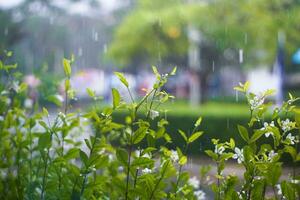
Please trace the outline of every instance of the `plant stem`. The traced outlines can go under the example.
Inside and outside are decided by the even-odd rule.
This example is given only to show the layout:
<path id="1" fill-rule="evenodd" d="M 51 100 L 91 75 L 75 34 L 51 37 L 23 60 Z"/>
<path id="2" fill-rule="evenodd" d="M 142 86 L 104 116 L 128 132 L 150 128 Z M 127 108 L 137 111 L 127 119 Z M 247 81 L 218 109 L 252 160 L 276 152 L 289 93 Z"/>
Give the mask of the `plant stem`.
<path id="1" fill-rule="evenodd" d="M 128 160 L 127 167 L 126 182 L 126 187 L 125 196 L 125 200 L 129 199 L 128 198 L 129 181 L 130 172 L 131 156 L 132 150 L 132 146 L 130 143 L 129 147 Z"/>
<path id="2" fill-rule="evenodd" d="M 170 161 L 167 161 L 166 167 L 165 167 L 163 172 L 162 173 L 161 177 L 160 178 L 156 184 L 152 192 L 151 193 L 149 200 L 152 200 L 154 193 L 156 190 L 159 184 L 162 180 L 163 179 L 168 166 Z"/>
<path id="3" fill-rule="evenodd" d="M 151 100 L 149 109 L 147 113 L 147 118 L 145 119 L 148 119 L 150 115 L 150 113 L 154 100 L 156 93 L 158 89 L 156 89 L 155 88 L 154 93 L 152 97 L 152 100 Z"/>
<path id="4" fill-rule="evenodd" d="M 86 181 L 88 173 L 86 172 L 85 172 L 82 184 L 80 195 L 80 200 L 83 194 L 85 189 Z M 92 145 L 89 156 L 89 160 L 90 159 L 93 153 L 97 138 L 96 136 L 95 138 Z M 88 166 L 87 164 L 86 169 L 88 169 L 89 165 Z"/>

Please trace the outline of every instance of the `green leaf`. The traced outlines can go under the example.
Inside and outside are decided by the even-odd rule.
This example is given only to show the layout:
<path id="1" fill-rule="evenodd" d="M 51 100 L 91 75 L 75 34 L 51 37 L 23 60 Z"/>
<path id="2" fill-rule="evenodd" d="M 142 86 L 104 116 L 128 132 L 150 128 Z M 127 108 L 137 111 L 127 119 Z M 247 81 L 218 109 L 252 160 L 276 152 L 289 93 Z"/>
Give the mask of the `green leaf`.
<path id="1" fill-rule="evenodd" d="M 128 155 L 127 151 L 121 148 L 118 148 L 116 151 L 116 156 L 118 160 L 122 165 L 127 166 L 128 159 Z"/>
<path id="2" fill-rule="evenodd" d="M 203 131 L 199 131 L 195 133 L 189 137 L 188 142 L 188 143 L 192 143 L 193 142 L 200 137 L 203 133 Z"/>
<path id="3" fill-rule="evenodd" d="M 154 66 L 152 66 L 153 73 L 155 74 L 157 78 L 160 78 L 161 76 L 158 71 L 156 67 Z"/>
<path id="4" fill-rule="evenodd" d="M 209 156 L 214 160 L 217 160 L 217 156 L 218 158 L 217 154 L 210 150 L 205 150 L 205 153 Z"/>
<path id="5" fill-rule="evenodd" d="M 172 76 L 176 74 L 177 69 L 176 65 L 171 72 L 170 75 L 172 75 Z"/>
<path id="6" fill-rule="evenodd" d="M 291 146 L 285 146 L 284 151 L 290 154 L 294 162 L 295 160 L 296 162 L 297 156 L 297 152 L 295 148 Z"/>
<path id="7" fill-rule="evenodd" d="M 263 135 L 265 134 L 265 131 L 263 130 L 256 130 L 252 136 L 249 142 L 249 143 L 253 143 L 257 140 Z"/>
<path id="8" fill-rule="evenodd" d="M 71 148 L 64 156 L 65 159 L 68 160 L 77 158 L 80 150 L 76 148 Z"/>
<path id="9" fill-rule="evenodd" d="M 239 125 L 238 126 L 238 130 L 242 138 L 247 142 L 249 141 L 249 137 L 247 129 L 243 126 Z"/>
<path id="10" fill-rule="evenodd" d="M 200 126 L 200 125 L 202 121 L 202 117 L 199 117 L 195 123 L 194 126 L 196 127 Z"/>
<path id="11" fill-rule="evenodd" d="M 65 75 L 68 77 L 70 77 L 71 73 L 71 69 L 70 60 L 64 58 L 63 60 L 63 64 Z"/>
<path id="12" fill-rule="evenodd" d="M 114 109 L 118 107 L 120 103 L 120 98 L 121 98 L 119 93 L 117 89 L 113 88 L 112 89 L 113 103 L 113 107 Z"/>
<path id="13" fill-rule="evenodd" d="M 80 150 L 79 154 L 80 156 L 80 158 L 84 165 L 87 166 L 88 162 L 88 157 L 84 151 Z"/>
<path id="14" fill-rule="evenodd" d="M 43 151 L 45 148 L 49 148 L 51 145 L 51 140 L 50 133 L 46 132 L 47 133 L 44 133 L 39 136 L 38 145 L 39 149 Z"/>
<path id="15" fill-rule="evenodd" d="M 187 162 L 187 157 L 186 156 L 182 156 L 179 160 L 178 164 L 179 162 L 179 165 L 185 165 Z"/>
<path id="16" fill-rule="evenodd" d="M 84 139 L 84 140 L 86 144 L 89 149 L 92 149 L 90 142 L 88 139 Z"/>
<path id="17" fill-rule="evenodd" d="M 94 98 L 95 96 L 95 91 L 91 90 L 93 89 L 87 88 L 86 90 L 88 94 L 91 98 Z"/>
<path id="18" fill-rule="evenodd" d="M 183 133 L 183 131 L 179 129 L 178 131 L 185 141 L 187 142 L 188 140 L 186 135 L 184 131 Z"/>
<path id="19" fill-rule="evenodd" d="M 132 143 L 135 144 L 136 144 L 143 140 L 145 136 L 147 131 L 147 127 L 141 127 L 135 131 L 132 138 Z"/>
<path id="20" fill-rule="evenodd" d="M 143 157 L 138 157 L 140 158 L 137 158 L 132 162 L 131 166 L 134 167 L 146 167 L 150 165 L 153 165 L 154 164 L 154 160 L 153 160 L 149 158 Z"/>
<path id="21" fill-rule="evenodd" d="M 128 88 L 129 86 L 128 82 L 123 74 L 123 73 L 118 72 L 114 72 L 114 73 L 124 85 Z"/>
<path id="22" fill-rule="evenodd" d="M 280 163 L 273 163 L 268 165 L 268 169 L 266 170 L 267 174 L 266 178 L 267 178 L 268 183 L 273 186 L 275 186 L 278 182 L 282 172 Z"/>
<path id="23" fill-rule="evenodd" d="M 232 150 L 235 146 L 235 142 L 234 139 L 230 138 L 230 143 L 229 141 L 230 147 Z"/>
<path id="24" fill-rule="evenodd" d="M 62 101 L 56 96 L 58 95 L 52 95 L 48 97 L 47 100 L 53 103 L 57 106 L 61 107 L 62 105 Z"/>
<path id="25" fill-rule="evenodd" d="M 48 110 L 44 107 L 43 107 L 42 111 L 43 115 L 47 117 L 48 116 L 49 116 Z"/>

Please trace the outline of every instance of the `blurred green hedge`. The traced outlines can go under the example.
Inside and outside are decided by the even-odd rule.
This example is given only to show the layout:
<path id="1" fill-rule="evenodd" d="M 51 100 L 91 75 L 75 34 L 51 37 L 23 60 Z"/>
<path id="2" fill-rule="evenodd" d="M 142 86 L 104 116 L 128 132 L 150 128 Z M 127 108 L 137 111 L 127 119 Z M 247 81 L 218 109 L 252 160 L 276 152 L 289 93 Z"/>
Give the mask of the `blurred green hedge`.
<path id="1" fill-rule="evenodd" d="M 245 144 L 242 140 L 237 130 L 237 124 L 242 124 L 246 125 L 250 117 L 244 116 L 230 116 L 226 117 L 222 116 L 215 116 L 209 115 L 207 116 L 203 115 L 203 120 L 199 129 L 204 132 L 203 136 L 197 141 L 192 144 L 189 148 L 188 154 L 202 154 L 205 150 L 214 148 L 211 143 L 211 139 L 214 138 L 220 139 L 222 141 L 229 140 L 230 138 L 234 138 L 236 142 L 236 145 L 240 147 Z M 168 114 L 167 119 L 169 121 L 169 125 L 166 127 L 167 133 L 171 136 L 174 143 L 169 147 L 183 146 L 184 142 L 178 131 L 179 128 L 184 131 L 188 134 L 193 130 L 194 124 L 198 117 L 193 114 L 181 114 L 175 113 L 173 114 Z M 124 112 L 113 113 L 113 120 L 117 122 L 125 122 L 126 113 Z M 152 122 L 152 127 L 157 127 L 157 122 L 156 120 Z M 140 113 L 140 117 L 142 118 L 145 116 Z"/>

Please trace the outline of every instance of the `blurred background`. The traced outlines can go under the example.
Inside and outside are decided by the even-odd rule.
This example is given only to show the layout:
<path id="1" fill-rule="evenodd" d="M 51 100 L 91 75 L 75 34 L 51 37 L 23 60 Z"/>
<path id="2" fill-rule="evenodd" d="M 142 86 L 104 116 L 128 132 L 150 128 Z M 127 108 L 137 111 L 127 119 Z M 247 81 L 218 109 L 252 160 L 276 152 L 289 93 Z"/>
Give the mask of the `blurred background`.
<path id="1" fill-rule="evenodd" d="M 136 98 L 144 94 L 144 89 L 149 88 L 155 79 L 150 66 L 155 65 L 164 74 L 177 65 L 177 75 L 170 80 L 165 89 L 178 99 L 166 106 L 164 112 L 170 111 L 170 118 L 187 128 L 196 116 L 203 115 L 208 125 L 204 128 L 217 135 L 219 131 L 231 133 L 231 124 L 247 121 L 248 116 L 245 101 L 232 88 L 240 82 L 251 81 L 251 91 L 257 92 L 272 88 L 278 90 L 274 101 L 280 102 L 287 95 L 287 91 L 300 95 L 300 2 L 296 0 L 149 0 L 0 0 L 0 52 L 14 52 L 9 60 L 18 63 L 18 67 L 25 76 L 25 80 L 31 88 L 29 96 L 34 100 L 46 105 L 56 101 L 63 92 L 62 83 L 64 78 L 61 58 L 75 56 L 71 83 L 76 92 L 76 101 L 80 107 L 88 105 L 86 88 L 90 88 L 103 98 L 103 103 L 110 103 L 112 87 L 122 88 L 117 78 L 113 75 L 113 71 L 122 71 L 128 79 Z M 32 102 L 27 102 L 27 106 L 31 106 Z M 127 94 L 124 90 L 125 99 Z"/>

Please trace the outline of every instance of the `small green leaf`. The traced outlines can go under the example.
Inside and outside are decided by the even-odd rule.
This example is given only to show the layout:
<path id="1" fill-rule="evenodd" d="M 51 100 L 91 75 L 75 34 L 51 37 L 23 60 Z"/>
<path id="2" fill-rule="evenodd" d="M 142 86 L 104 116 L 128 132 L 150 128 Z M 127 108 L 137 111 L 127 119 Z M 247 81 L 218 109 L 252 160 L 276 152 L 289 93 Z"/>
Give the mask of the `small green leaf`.
<path id="1" fill-rule="evenodd" d="M 256 130 L 252 136 L 249 142 L 250 143 L 252 143 L 259 139 L 263 134 L 264 136 L 265 131 L 263 130 Z"/>
<path id="2" fill-rule="evenodd" d="M 187 157 L 186 156 L 182 156 L 179 160 L 178 164 L 179 162 L 179 165 L 185 165 L 187 162 Z"/>
<path id="3" fill-rule="evenodd" d="M 84 151 L 80 150 L 79 154 L 80 156 L 81 161 L 83 162 L 86 167 L 88 164 L 88 157 Z"/>
<path id="4" fill-rule="evenodd" d="M 200 126 L 200 125 L 202 121 L 202 117 L 199 117 L 195 123 L 194 126 L 196 127 Z"/>
<path id="5" fill-rule="evenodd" d="M 158 71 L 156 67 L 154 66 L 152 66 L 153 73 L 155 74 L 157 78 L 160 78 L 161 76 Z"/>
<path id="6" fill-rule="evenodd" d="M 229 143 L 232 150 L 235 146 L 235 142 L 234 139 L 230 138 L 230 142 Z"/>
<path id="7" fill-rule="evenodd" d="M 138 157 L 140 158 L 137 158 L 132 162 L 131 166 L 134 167 L 146 167 L 150 165 L 153 165 L 154 164 L 154 160 L 153 160 L 149 158 L 143 157 Z"/>
<path id="8" fill-rule="evenodd" d="M 44 107 L 43 106 L 42 112 L 44 116 L 49 116 L 48 110 Z"/>
<path id="9" fill-rule="evenodd" d="M 68 77 L 70 77 L 71 73 L 71 69 L 70 60 L 64 58 L 63 60 L 63 64 L 65 75 Z"/>
<path id="10" fill-rule="evenodd" d="M 51 140 L 50 133 L 46 132 L 47 133 L 44 133 L 39 136 L 38 145 L 39 149 L 42 151 L 44 151 L 45 148 L 49 148 L 51 145 Z"/>
<path id="11" fill-rule="evenodd" d="M 86 90 L 89 96 L 93 98 L 95 97 L 95 91 L 91 90 L 93 89 L 87 88 Z"/>
<path id="12" fill-rule="evenodd" d="M 65 159 L 68 160 L 77 158 L 80 150 L 76 148 L 71 148 L 64 156 Z"/>
<path id="13" fill-rule="evenodd" d="M 136 144 L 143 140 L 145 136 L 147 131 L 147 127 L 141 127 L 135 131 L 132 138 L 132 143 L 135 144 Z"/>
<path id="14" fill-rule="evenodd" d="M 121 98 L 119 93 L 117 89 L 113 88 L 112 89 L 113 103 L 113 107 L 114 109 L 118 107 L 120 103 L 120 98 Z"/>
<path id="15" fill-rule="evenodd" d="M 203 133 L 203 131 L 199 131 L 195 133 L 189 137 L 188 142 L 188 143 L 192 143 L 193 142 L 200 137 Z"/>
<path id="16" fill-rule="evenodd" d="M 295 160 L 296 162 L 297 156 L 297 152 L 295 148 L 291 146 L 285 146 L 284 151 L 290 154 L 294 162 Z"/>
<path id="17" fill-rule="evenodd" d="M 183 133 L 183 131 L 179 129 L 178 131 L 185 141 L 187 142 L 188 140 L 186 135 L 184 131 Z"/>
<path id="18" fill-rule="evenodd" d="M 243 126 L 239 125 L 238 126 L 238 130 L 242 138 L 247 142 L 249 141 L 249 137 L 247 129 Z"/>
<path id="19" fill-rule="evenodd" d="M 123 74 L 123 73 L 118 72 L 114 72 L 114 73 L 124 85 L 128 88 L 129 86 L 128 82 L 124 75 Z"/>
<path id="20" fill-rule="evenodd" d="M 90 141 L 88 139 L 84 139 L 84 140 L 86 144 L 89 149 L 92 149 Z"/>
<path id="21" fill-rule="evenodd" d="M 125 149 L 119 148 L 116 150 L 116 156 L 118 160 L 122 165 L 127 166 L 128 159 L 128 155 L 127 151 L 123 150 Z"/>
<path id="22" fill-rule="evenodd" d="M 217 160 L 217 156 L 218 158 L 217 154 L 210 150 L 207 150 L 204 152 L 214 160 Z"/>
<path id="23" fill-rule="evenodd" d="M 176 65 L 171 72 L 170 75 L 175 75 L 177 70 L 177 69 Z"/>

